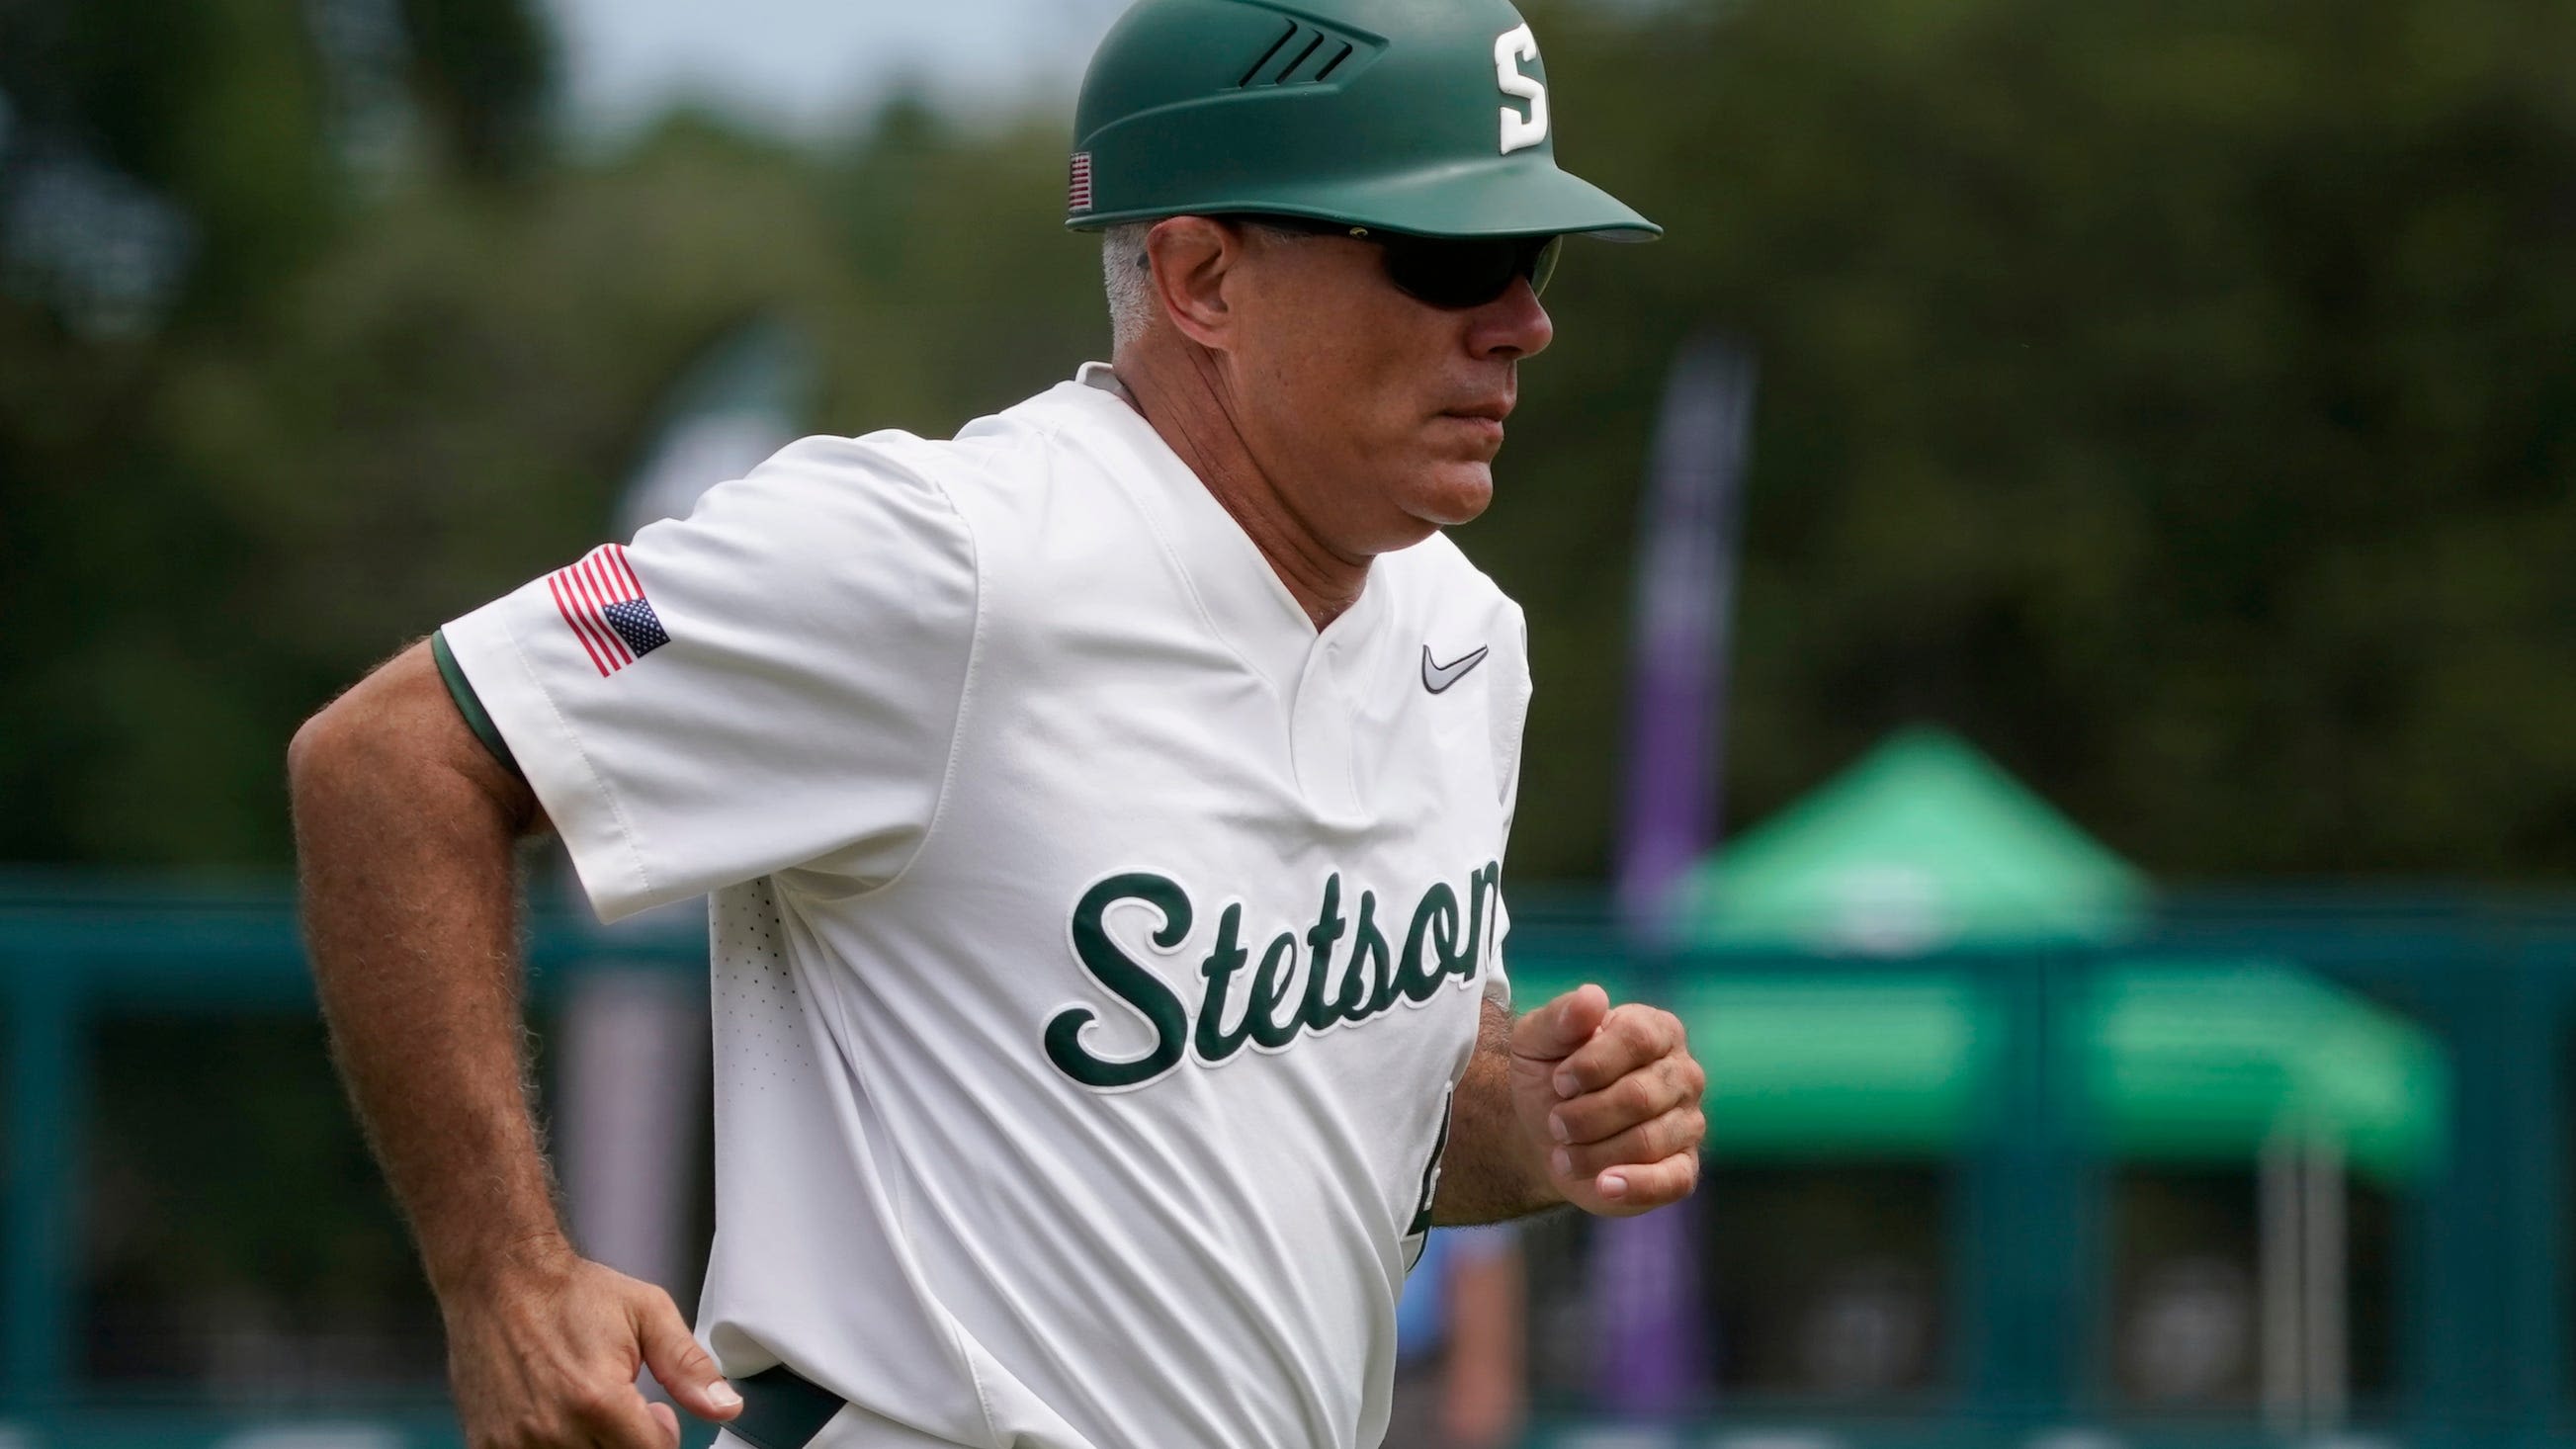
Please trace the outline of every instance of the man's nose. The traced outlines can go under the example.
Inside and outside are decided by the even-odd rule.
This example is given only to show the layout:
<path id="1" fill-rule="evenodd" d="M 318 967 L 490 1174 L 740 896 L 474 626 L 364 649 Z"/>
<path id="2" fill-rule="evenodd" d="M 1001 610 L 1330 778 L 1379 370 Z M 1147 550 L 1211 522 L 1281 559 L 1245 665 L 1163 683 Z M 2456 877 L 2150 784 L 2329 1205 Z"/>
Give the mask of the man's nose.
<path id="1" fill-rule="evenodd" d="M 1475 310 L 1468 343 L 1473 356 L 1528 357 L 1545 349 L 1553 339 L 1553 324 L 1529 279 L 1516 277 L 1501 296 Z"/>

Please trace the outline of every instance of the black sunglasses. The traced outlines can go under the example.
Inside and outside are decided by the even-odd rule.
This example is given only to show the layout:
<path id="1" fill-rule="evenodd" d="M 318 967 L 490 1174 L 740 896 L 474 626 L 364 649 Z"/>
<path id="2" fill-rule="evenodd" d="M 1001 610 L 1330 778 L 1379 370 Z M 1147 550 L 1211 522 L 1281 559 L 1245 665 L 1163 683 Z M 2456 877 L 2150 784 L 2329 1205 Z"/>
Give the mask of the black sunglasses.
<path id="1" fill-rule="evenodd" d="M 1436 308 L 1460 310 L 1486 305 L 1503 296 L 1515 279 L 1528 279 L 1535 293 L 1543 294 L 1555 270 L 1563 242 L 1561 236 L 1518 236 L 1478 239 L 1435 238 L 1307 218 L 1262 215 L 1240 219 L 1300 234 L 1345 236 L 1370 242 L 1380 249 L 1388 279 L 1402 292 Z"/>

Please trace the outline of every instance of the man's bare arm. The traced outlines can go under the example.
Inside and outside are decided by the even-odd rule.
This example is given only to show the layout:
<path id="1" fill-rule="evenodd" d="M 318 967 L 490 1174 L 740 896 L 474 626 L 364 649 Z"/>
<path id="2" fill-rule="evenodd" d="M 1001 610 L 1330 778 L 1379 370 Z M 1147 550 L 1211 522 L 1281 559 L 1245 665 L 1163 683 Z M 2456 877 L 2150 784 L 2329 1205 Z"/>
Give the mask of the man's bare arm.
<path id="1" fill-rule="evenodd" d="M 658 1449 L 678 1443 L 676 1419 L 635 1392 L 634 1377 L 644 1361 L 682 1404 L 705 1418 L 729 1419 L 740 1405 L 663 1291 L 580 1259 L 565 1238 L 528 1099 L 517 928 L 516 841 L 543 824 L 532 792 L 477 741 L 450 698 L 425 643 L 400 654 L 305 724 L 289 749 L 289 768 L 309 953 L 337 1064 L 389 1184 L 408 1217 L 448 1329 L 451 1379 L 472 1449 L 601 1444 Z"/>
<path id="2" fill-rule="evenodd" d="M 1483 1004 L 1478 1046 L 1453 1097 L 1450 1136 L 1433 1205 L 1435 1222 L 1446 1227 L 1506 1221 L 1564 1204 L 1565 1198 L 1549 1181 L 1545 1154 L 1519 1130 L 1510 1095 L 1510 1029 L 1508 1013 L 1489 999 Z"/>
<path id="3" fill-rule="evenodd" d="M 1450 1142 L 1434 1202 L 1434 1222 L 1453 1225 L 1503 1221 L 1567 1202 L 1600 1216 L 1631 1216 L 1679 1200 L 1695 1189 L 1705 1123 L 1699 1103 L 1706 1083 L 1678 1020 L 1662 1010 L 1633 1003 L 1613 1008 L 1600 988 L 1586 985 L 1515 1020 L 1490 1000 L 1484 1004 L 1478 1047 L 1453 1098 Z"/>
<path id="4" fill-rule="evenodd" d="M 466 730 L 422 649 L 415 647 L 361 683 L 299 731 L 289 755 L 307 940 L 338 1064 L 395 1194 L 409 1212 L 429 1277 L 443 1297 L 530 1259 L 542 1261 L 564 1246 L 523 1085 L 514 844 L 536 817 L 535 799 Z"/>

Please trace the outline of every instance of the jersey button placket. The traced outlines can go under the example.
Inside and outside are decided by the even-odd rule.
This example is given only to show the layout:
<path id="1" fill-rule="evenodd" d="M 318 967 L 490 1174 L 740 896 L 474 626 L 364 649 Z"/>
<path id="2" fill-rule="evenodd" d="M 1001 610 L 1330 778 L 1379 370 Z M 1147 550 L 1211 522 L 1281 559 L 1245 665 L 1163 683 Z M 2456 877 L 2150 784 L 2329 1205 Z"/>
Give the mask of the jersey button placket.
<path id="1" fill-rule="evenodd" d="M 1337 677 L 1337 666 L 1347 646 L 1343 640 L 1328 634 L 1309 650 L 1292 709 L 1292 747 L 1299 788 L 1311 807 L 1328 816 L 1348 817 L 1357 813 L 1360 803 L 1353 787 L 1351 713 Z"/>

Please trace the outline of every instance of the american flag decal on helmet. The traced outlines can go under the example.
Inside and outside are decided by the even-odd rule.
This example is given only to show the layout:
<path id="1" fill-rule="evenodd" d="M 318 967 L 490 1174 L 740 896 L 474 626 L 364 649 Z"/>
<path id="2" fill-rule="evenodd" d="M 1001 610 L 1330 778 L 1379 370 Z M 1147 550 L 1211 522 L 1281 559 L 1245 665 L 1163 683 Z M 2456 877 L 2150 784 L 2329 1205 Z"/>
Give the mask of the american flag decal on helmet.
<path id="1" fill-rule="evenodd" d="M 610 543 L 545 579 L 562 617 L 604 678 L 670 641 L 622 547 Z"/>
<path id="2" fill-rule="evenodd" d="M 1068 210 L 1077 213 L 1091 210 L 1093 202 L 1092 156 L 1087 152 L 1076 152 L 1071 156 L 1068 195 Z"/>

